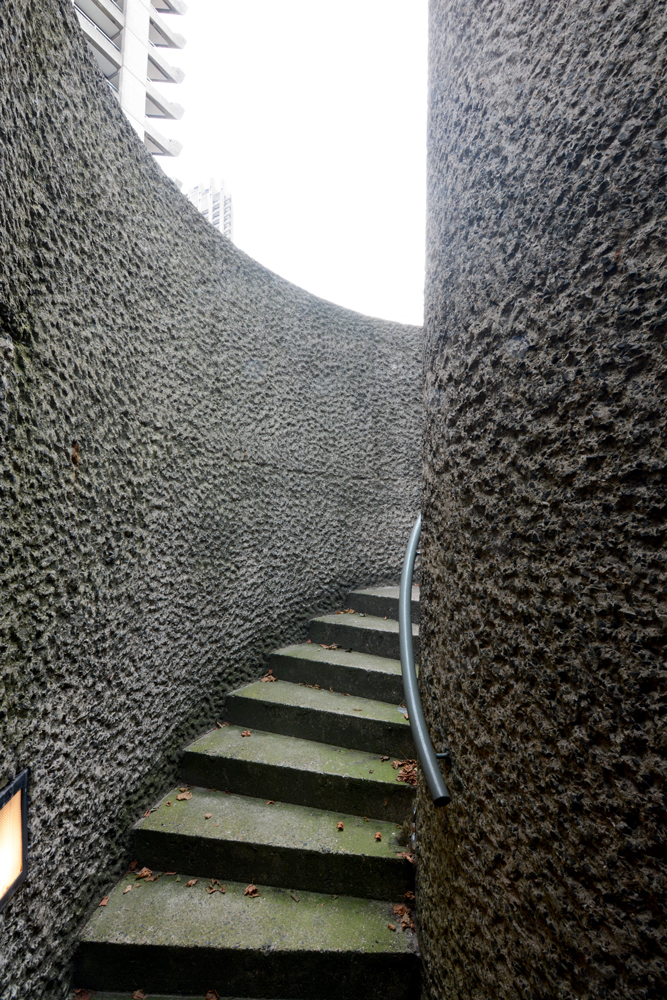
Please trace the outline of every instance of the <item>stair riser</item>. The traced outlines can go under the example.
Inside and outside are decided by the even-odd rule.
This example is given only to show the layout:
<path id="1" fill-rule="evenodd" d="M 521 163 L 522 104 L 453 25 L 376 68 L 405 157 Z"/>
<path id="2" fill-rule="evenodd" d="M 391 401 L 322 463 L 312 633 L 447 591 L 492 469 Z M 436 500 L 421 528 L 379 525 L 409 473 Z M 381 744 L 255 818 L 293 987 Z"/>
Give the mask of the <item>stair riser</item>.
<path id="1" fill-rule="evenodd" d="M 357 612 L 373 616 L 398 620 L 399 599 L 383 596 L 352 593 L 346 597 L 346 606 L 353 608 Z M 420 602 L 412 600 L 411 605 L 411 619 L 413 624 L 418 624 L 420 620 Z"/>
<path id="2" fill-rule="evenodd" d="M 346 625 L 342 622 L 330 623 L 314 619 L 309 624 L 309 637 L 312 641 L 325 645 L 337 644 L 343 648 L 348 648 L 359 652 L 396 659 L 400 659 L 399 637 L 397 632 L 386 632 Z M 413 645 L 415 658 L 419 658 L 419 636 L 413 636 Z"/>
<path id="3" fill-rule="evenodd" d="M 414 868 L 409 862 L 399 858 L 376 858 L 298 850 L 262 844 L 250 845 L 235 842 L 192 837 L 149 830 L 135 830 L 133 836 L 133 856 L 153 870 L 170 870 L 194 872 L 200 877 L 237 881 L 331 894 L 397 901 L 409 890 L 414 889 Z"/>
<path id="4" fill-rule="evenodd" d="M 325 689 L 332 688 L 336 691 L 393 704 L 400 704 L 404 699 L 402 677 L 395 675 L 341 665 L 314 661 L 282 654 L 270 657 L 269 665 L 277 678 L 294 683 L 318 684 Z"/>
<path id="5" fill-rule="evenodd" d="M 149 995 L 158 992 L 191 994 L 216 989 L 222 997 L 273 998 L 289 998 L 296 1000 L 359 1000 L 360 996 L 373 1000 L 410 1000 L 419 995 L 419 972 L 417 956 L 409 954 L 351 954 L 343 952 L 288 953 L 265 950 L 216 949 L 197 947 L 164 947 L 82 942 L 76 959 L 74 981 L 94 990 L 130 991 L 140 988 Z"/>
<path id="6" fill-rule="evenodd" d="M 356 718 L 304 707 L 264 702 L 232 695 L 228 700 L 227 709 L 229 721 L 238 725 L 341 747 L 397 757 L 414 757 L 415 751 L 409 726 L 362 717 Z"/>
<path id="7" fill-rule="evenodd" d="M 413 808 L 415 789 L 403 783 L 384 784 L 343 776 L 325 775 L 306 770 L 296 771 L 280 766 L 212 756 L 186 751 L 181 762 L 181 779 L 189 784 L 218 789 L 333 811 L 402 823 Z"/>

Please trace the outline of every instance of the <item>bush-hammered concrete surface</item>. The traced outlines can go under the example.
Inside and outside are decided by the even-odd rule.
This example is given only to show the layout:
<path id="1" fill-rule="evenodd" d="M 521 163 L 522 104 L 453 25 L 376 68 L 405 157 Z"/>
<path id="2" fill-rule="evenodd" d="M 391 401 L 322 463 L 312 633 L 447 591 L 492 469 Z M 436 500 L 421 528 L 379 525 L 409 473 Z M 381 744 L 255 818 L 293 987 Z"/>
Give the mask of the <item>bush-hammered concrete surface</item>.
<path id="1" fill-rule="evenodd" d="M 227 691 L 256 677 L 268 650 L 303 637 L 306 616 L 336 606 L 352 587 L 396 579 L 403 542 L 419 502 L 420 331 L 356 315 L 306 294 L 253 262 L 211 228 L 163 174 L 134 133 L 90 58 L 69 0 L 5 0 L 0 6 L 0 375 L 0 507 L 2 518 L 0 581 L 0 785 L 23 768 L 31 766 L 30 879 L 0 917 L 0 998 L 64 997 L 72 944 L 88 906 L 120 871 L 130 825 L 171 779 L 179 748 L 219 718 Z"/>
<path id="2" fill-rule="evenodd" d="M 426 316 L 426 423 L 422 589 L 422 688 L 430 731 L 452 749 L 452 805 L 436 816 L 421 793 L 420 934 L 432 996 L 476 1000 L 654 1000 L 665 995 L 665 730 L 666 569 L 667 177 L 667 5 L 649 0 L 562 0 L 535 2 L 432 0 L 430 17 L 429 232 Z"/>

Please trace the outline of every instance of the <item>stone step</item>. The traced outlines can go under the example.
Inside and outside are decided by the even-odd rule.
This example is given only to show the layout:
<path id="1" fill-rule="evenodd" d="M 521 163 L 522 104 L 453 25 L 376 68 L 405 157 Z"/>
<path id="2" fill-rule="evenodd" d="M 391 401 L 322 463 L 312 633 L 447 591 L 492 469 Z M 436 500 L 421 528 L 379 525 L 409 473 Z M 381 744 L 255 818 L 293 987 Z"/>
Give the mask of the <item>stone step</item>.
<path id="1" fill-rule="evenodd" d="M 383 586 L 352 591 L 346 598 L 347 606 L 357 611 L 373 616 L 398 620 L 399 586 Z M 419 586 L 413 586 L 411 596 L 411 607 L 412 623 L 420 623 Z"/>
<path id="2" fill-rule="evenodd" d="M 308 628 L 308 636 L 312 642 L 327 645 L 335 644 L 342 648 L 381 657 L 400 659 L 398 621 L 392 619 L 360 614 L 333 614 L 311 619 Z M 413 646 L 416 659 L 419 655 L 419 627 L 413 623 Z"/>
<path id="3" fill-rule="evenodd" d="M 201 737 L 186 748 L 180 765 L 184 782 L 263 798 L 326 809 L 402 823 L 412 810 L 415 788 L 399 781 L 390 761 L 380 761 L 379 755 L 253 729 L 251 737 L 241 737 L 244 727 L 225 726 Z"/>
<path id="4" fill-rule="evenodd" d="M 395 704 L 399 704 L 404 699 L 400 660 L 393 659 L 356 652 L 348 652 L 344 649 L 334 650 L 323 649 L 319 643 L 304 643 L 283 648 L 273 652 L 268 663 L 276 678 L 294 683 L 302 682 L 319 685 L 323 688 Z"/>
<path id="5" fill-rule="evenodd" d="M 397 842 L 398 824 L 277 801 L 268 804 L 266 800 L 194 787 L 188 800 L 178 800 L 179 788 L 163 798 L 154 811 L 134 826 L 132 855 L 152 870 L 186 870 L 211 878 L 285 886 L 318 892 L 395 901 L 414 886 L 414 867 L 400 854 L 407 849 Z"/>
<path id="6" fill-rule="evenodd" d="M 133 993 L 125 992 L 121 993 L 112 991 L 104 990 L 94 992 L 94 996 L 91 994 L 91 1000 L 133 1000 Z M 201 1000 L 206 995 L 202 993 L 196 996 L 185 996 L 182 994 L 177 995 L 173 994 L 168 995 L 151 993 L 147 1000 Z M 69 1000 L 81 1000 L 81 993 L 72 991 L 69 996 Z M 226 999 L 231 1000 L 231 998 Z"/>
<path id="7" fill-rule="evenodd" d="M 75 963 L 75 984 L 94 990 L 141 991 L 147 993 L 204 994 L 211 989 L 226 997 L 356 1000 L 362 995 L 372 1000 L 410 1000 L 418 995 L 418 957 L 415 936 L 409 929 L 403 933 L 389 903 L 346 896 L 337 897 L 258 885 L 259 896 L 244 895 L 246 883 L 226 883 L 226 893 L 206 893 L 207 880 L 201 878 L 188 888 L 189 875 L 162 876 L 154 883 L 126 877 L 111 891 L 106 907 L 97 909 L 82 935 Z"/>
<path id="8" fill-rule="evenodd" d="M 398 708 L 387 703 L 281 681 L 270 683 L 257 682 L 230 693 L 227 702 L 227 711 L 230 722 L 239 725 L 344 747 L 397 757 L 413 757 L 415 753 L 408 721 Z"/>

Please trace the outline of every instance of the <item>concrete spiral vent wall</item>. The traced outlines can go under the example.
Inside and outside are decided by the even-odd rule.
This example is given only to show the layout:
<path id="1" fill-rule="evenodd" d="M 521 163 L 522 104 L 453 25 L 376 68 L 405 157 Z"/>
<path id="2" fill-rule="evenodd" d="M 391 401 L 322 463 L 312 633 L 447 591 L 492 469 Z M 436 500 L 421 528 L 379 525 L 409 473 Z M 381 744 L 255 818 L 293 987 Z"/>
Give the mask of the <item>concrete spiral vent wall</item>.
<path id="1" fill-rule="evenodd" d="M 264 269 L 213 230 L 160 171 L 132 130 L 89 57 L 70 0 L 8 0 L 0 5 L 0 255 L 0 345 L 2 361 L 0 488 L 2 527 L 0 638 L 0 784 L 26 766 L 32 767 L 31 877 L 0 918 L 0 997 L 63 996 L 72 941 L 87 907 L 122 861 L 123 834 L 171 774 L 176 753 L 190 734 L 214 723 L 226 691 L 258 673 L 262 651 L 300 634 L 301 614 L 328 607 L 354 585 L 397 578 L 404 541 L 419 503 L 420 330 L 363 317 L 315 298 Z"/>
<path id="2" fill-rule="evenodd" d="M 422 678 L 427 719 L 439 746 L 450 746 L 452 805 L 437 816 L 422 799 L 419 905 L 422 947 L 432 995 L 465 1000 L 657 1000 L 667 994 L 665 931 L 665 664 L 667 648 L 667 87 L 667 6 L 650 0 L 473 0 L 432 0 L 429 221 L 425 347 L 427 381 L 421 618 Z"/>

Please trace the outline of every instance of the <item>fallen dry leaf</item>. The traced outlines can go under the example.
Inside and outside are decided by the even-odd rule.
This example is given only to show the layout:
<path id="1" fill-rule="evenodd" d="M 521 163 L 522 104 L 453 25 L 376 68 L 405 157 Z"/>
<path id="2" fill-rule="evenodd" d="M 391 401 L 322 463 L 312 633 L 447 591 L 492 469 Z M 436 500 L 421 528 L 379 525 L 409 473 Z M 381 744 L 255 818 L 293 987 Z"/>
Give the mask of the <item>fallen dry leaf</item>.
<path id="1" fill-rule="evenodd" d="M 404 899 L 408 900 L 409 901 L 414 901 L 415 899 L 415 895 L 413 891 L 409 890 L 404 894 Z"/>
<path id="2" fill-rule="evenodd" d="M 250 737 L 252 734 L 250 730 L 246 730 L 241 733 L 242 738 L 243 737 Z"/>
<path id="3" fill-rule="evenodd" d="M 322 649 L 331 650 L 336 650 L 340 648 L 337 644 L 334 643 L 329 645 L 324 644 L 320 644 Z"/>
<path id="4" fill-rule="evenodd" d="M 148 809 L 143 815 L 144 818 L 146 818 L 150 816 L 152 811 L 151 809 Z"/>
<path id="5" fill-rule="evenodd" d="M 273 675 L 272 669 L 269 669 L 268 673 L 260 678 L 261 682 L 265 683 L 268 682 L 273 682 L 279 679 Z"/>
<path id="6" fill-rule="evenodd" d="M 99 904 L 100 907 L 106 906 L 108 903 L 109 897 L 105 896 Z"/>
<path id="7" fill-rule="evenodd" d="M 146 878 L 146 882 L 154 882 L 158 881 L 159 876 L 158 875 L 154 875 L 154 876 Z"/>
<path id="8" fill-rule="evenodd" d="M 177 874 L 175 871 L 170 871 L 168 872 L 167 872 L 162 873 L 166 876 L 173 876 Z"/>
<path id="9" fill-rule="evenodd" d="M 305 641 L 308 643 L 312 643 L 312 641 L 310 638 Z"/>
<path id="10" fill-rule="evenodd" d="M 138 880 L 147 878 L 152 875 L 152 870 L 144 866 L 140 871 L 135 873 Z"/>
<path id="11" fill-rule="evenodd" d="M 231 723 L 224 721 L 226 722 L 216 722 L 216 727 L 218 728 L 229 727 Z"/>
<path id="12" fill-rule="evenodd" d="M 417 785 L 417 761 L 412 759 L 394 760 L 391 766 L 396 770 L 401 768 L 400 772 L 396 779 L 398 781 L 407 783 L 413 785 Z"/>
<path id="13" fill-rule="evenodd" d="M 93 994 L 87 989 L 82 988 L 75 990 L 75 997 L 79 1000 L 90 1000 Z"/>
<path id="14" fill-rule="evenodd" d="M 129 868 L 132 872 L 135 870 L 138 863 L 136 859 L 130 863 Z"/>
<path id="15" fill-rule="evenodd" d="M 379 759 L 382 761 L 387 761 L 389 760 L 389 756 L 383 756 Z"/>
<path id="16" fill-rule="evenodd" d="M 206 886 L 206 891 L 208 894 L 212 894 L 219 891 L 222 895 L 226 893 L 226 886 L 222 885 L 217 879 L 212 878 L 209 886 Z"/>
<path id="17" fill-rule="evenodd" d="M 191 790 L 187 790 L 183 791 L 177 795 L 177 800 L 182 801 L 187 801 L 193 798 Z"/>
<path id="18" fill-rule="evenodd" d="M 363 820 L 364 822 L 368 823 L 369 821 L 368 817 L 365 817 L 364 815 Z"/>
<path id="19" fill-rule="evenodd" d="M 375 833 L 375 838 L 373 838 L 377 841 L 381 841 L 382 839 L 381 831 L 380 833 L 379 831 Z"/>
<path id="20" fill-rule="evenodd" d="M 125 894 L 131 891 L 133 886 L 129 885 L 123 890 L 123 894 Z"/>
<path id="21" fill-rule="evenodd" d="M 138 989 L 132 995 L 132 1000 L 147 1000 L 147 995 L 142 990 Z"/>
<path id="22" fill-rule="evenodd" d="M 207 991 L 206 995 L 205 1000 L 220 1000 L 220 995 L 215 989 Z"/>
<path id="23" fill-rule="evenodd" d="M 276 800 L 267 800 L 266 804 L 268 805 L 271 804 L 276 804 L 275 801 Z"/>
<path id="24" fill-rule="evenodd" d="M 204 814 L 206 815 L 204 817 L 206 821 L 212 817 L 212 813 L 209 812 Z"/>
<path id="25" fill-rule="evenodd" d="M 388 929 L 394 932 L 396 931 L 396 925 L 391 923 L 388 923 Z"/>
<path id="26" fill-rule="evenodd" d="M 394 915 L 401 918 L 401 923 L 403 932 L 407 929 L 415 930 L 415 926 L 411 912 L 409 908 L 402 904 L 399 904 L 392 907 Z"/>
<path id="27" fill-rule="evenodd" d="M 247 886 L 243 894 L 253 898 L 258 897 L 260 894 L 258 890 L 256 885 L 252 884 Z"/>
<path id="28" fill-rule="evenodd" d="M 344 825 L 342 821 L 339 821 L 337 824 L 337 828 L 339 831 L 343 831 L 344 829 Z"/>
<path id="29" fill-rule="evenodd" d="M 297 896 L 292 893 L 290 893 L 292 899 L 297 903 L 299 903 L 299 898 L 298 900 Z"/>
<path id="30" fill-rule="evenodd" d="M 166 804 L 166 806 L 171 806 L 171 801 L 167 801 Z"/>
<path id="31" fill-rule="evenodd" d="M 403 858 L 412 864 L 414 864 L 414 855 L 410 852 L 405 851 L 403 852 L 398 852 L 398 856 Z"/>
<path id="32" fill-rule="evenodd" d="M 186 887 L 191 887 L 193 886 L 197 883 L 198 879 L 194 878 L 186 882 Z"/>
<path id="33" fill-rule="evenodd" d="M 389 800 L 387 799 L 384 800 L 384 805 L 385 807 L 388 806 L 389 802 Z"/>

